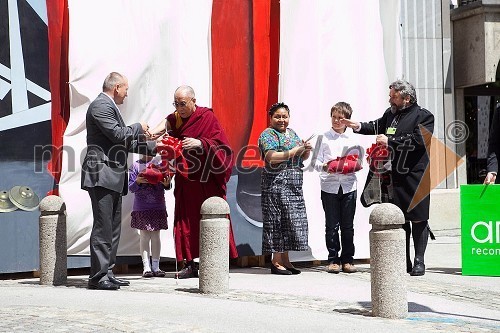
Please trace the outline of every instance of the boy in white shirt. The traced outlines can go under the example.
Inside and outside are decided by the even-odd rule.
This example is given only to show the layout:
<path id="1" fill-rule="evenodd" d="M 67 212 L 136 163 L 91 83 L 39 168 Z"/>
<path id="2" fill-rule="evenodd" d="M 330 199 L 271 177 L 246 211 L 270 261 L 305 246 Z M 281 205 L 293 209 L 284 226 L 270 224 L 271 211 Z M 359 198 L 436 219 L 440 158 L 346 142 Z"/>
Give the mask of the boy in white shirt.
<path id="1" fill-rule="evenodd" d="M 358 163 L 352 163 L 353 156 L 349 156 L 352 160 L 348 165 L 343 162 L 339 163 L 330 161 L 349 155 L 357 155 L 361 161 L 363 150 L 351 136 L 352 130 L 341 124 L 340 120 L 345 118 L 350 119 L 352 114 L 352 108 L 348 103 L 338 102 L 331 109 L 331 129 L 324 133 L 315 166 L 320 173 L 321 197 L 323 208 L 325 212 L 325 238 L 328 251 L 328 264 L 327 271 L 331 273 L 339 273 L 342 267 L 342 272 L 351 273 L 358 271 L 352 262 L 355 250 L 353 241 L 354 233 L 353 221 L 356 208 L 357 190 L 357 180 L 356 171 L 360 168 Z"/>

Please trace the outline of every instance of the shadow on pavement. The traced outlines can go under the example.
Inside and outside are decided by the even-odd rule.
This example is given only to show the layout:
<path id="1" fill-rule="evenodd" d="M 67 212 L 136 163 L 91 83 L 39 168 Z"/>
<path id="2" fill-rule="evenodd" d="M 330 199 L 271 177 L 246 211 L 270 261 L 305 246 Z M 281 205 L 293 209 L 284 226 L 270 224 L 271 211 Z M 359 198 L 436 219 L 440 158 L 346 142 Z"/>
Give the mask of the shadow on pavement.
<path id="1" fill-rule="evenodd" d="M 461 275 L 462 273 L 461 268 L 440 267 L 439 267 L 428 267 L 425 269 L 429 272 L 445 274 L 456 275 Z"/>
<path id="2" fill-rule="evenodd" d="M 335 309 L 332 311 L 340 313 L 344 313 L 361 316 L 370 317 L 372 316 L 371 309 L 371 302 L 358 302 L 358 303 L 362 308 L 363 309 L 353 307 L 351 308 Z"/>
<path id="3" fill-rule="evenodd" d="M 408 311 L 409 315 L 408 320 L 432 321 L 441 322 L 450 322 L 448 323 L 456 322 L 461 320 L 457 318 L 468 318 L 482 320 L 487 320 L 500 323 L 500 319 L 474 316 L 465 315 L 435 311 L 431 308 L 417 303 L 412 302 L 408 302 Z M 362 309 L 355 307 L 351 307 L 338 309 L 334 309 L 333 312 L 344 313 L 368 317 L 372 317 L 372 307 L 371 302 L 358 302 Z M 410 317 L 410 313 L 428 313 L 437 314 L 445 316 L 451 316 L 448 318 L 430 318 Z M 495 325 L 494 324 L 495 328 L 499 328 L 500 326 Z"/>
<path id="4" fill-rule="evenodd" d="M 70 287 L 83 288 L 87 288 L 88 280 L 89 279 L 75 278 L 68 278 L 66 283 L 59 285 L 55 285 L 57 286 Z M 38 279 L 34 281 L 20 281 L 19 284 L 26 285 L 40 285 L 40 281 Z"/>
<path id="5" fill-rule="evenodd" d="M 270 266 L 268 267 L 255 267 L 235 268 L 231 268 L 229 272 L 232 273 L 254 274 L 261 275 L 265 275 L 270 274 Z"/>
<path id="6" fill-rule="evenodd" d="M 433 309 L 423 305 L 416 303 L 412 302 L 408 302 L 409 313 L 413 313 L 424 312 L 433 313 L 443 315 L 447 315 L 455 317 L 461 317 L 477 319 L 484 320 L 488 320 L 498 322 L 500 323 L 500 320 L 497 318 L 492 318 L 473 316 L 457 314 L 444 312 L 434 311 Z M 454 320 L 456 319 L 450 318 L 450 320 Z"/>
<path id="7" fill-rule="evenodd" d="M 178 291 L 194 294 L 201 294 L 200 290 L 198 289 L 200 288 L 177 288 L 174 290 Z"/>

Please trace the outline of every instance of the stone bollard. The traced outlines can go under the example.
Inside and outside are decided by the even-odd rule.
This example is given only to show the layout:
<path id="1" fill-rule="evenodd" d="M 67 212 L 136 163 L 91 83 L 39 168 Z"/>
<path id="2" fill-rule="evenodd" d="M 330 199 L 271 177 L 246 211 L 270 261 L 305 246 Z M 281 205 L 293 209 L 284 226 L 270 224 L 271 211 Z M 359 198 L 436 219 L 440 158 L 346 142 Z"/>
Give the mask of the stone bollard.
<path id="1" fill-rule="evenodd" d="M 406 283 L 406 277 L 405 232 L 401 226 L 406 222 L 402 212 L 396 205 L 389 203 L 383 203 L 376 206 L 371 213 L 369 219 L 369 223 L 373 225 L 369 235 L 370 242 L 371 290 L 372 314 L 374 316 L 386 318 L 406 318 L 408 314 L 408 309 Z"/>
<path id="2" fill-rule="evenodd" d="M 199 275 L 199 286 L 200 292 L 210 294 L 222 294 L 227 292 L 229 287 L 229 222 L 227 215 L 230 211 L 229 205 L 223 198 L 217 197 L 209 197 L 201 206 L 201 211 L 202 218 L 200 222 L 200 252 Z"/>
<path id="3" fill-rule="evenodd" d="M 59 196 L 51 195 L 42 199 L 39 207 L 40 211 L 39 226 L 39 236 L 40 284 L 45 285 L 61 285 L 66 283 L 67 279 L 67 246 L 66 223 L 66 207 L 64 202 Z"/>

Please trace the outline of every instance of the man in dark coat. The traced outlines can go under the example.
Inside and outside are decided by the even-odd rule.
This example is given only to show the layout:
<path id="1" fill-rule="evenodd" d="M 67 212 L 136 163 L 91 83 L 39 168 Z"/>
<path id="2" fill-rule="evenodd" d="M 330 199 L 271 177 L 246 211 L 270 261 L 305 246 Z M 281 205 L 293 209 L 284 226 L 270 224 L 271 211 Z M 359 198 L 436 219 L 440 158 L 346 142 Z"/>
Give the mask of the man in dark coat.
<path id="1" fill-rule="evenodd" d="M 81 188 L 88 191 L 91 200 L 93 215 L 93 226 L 90 238 L 90 252 L 91 260 L 90 275 L 88 285 L 89 289 L 115 290 L 122 286 L 129 285 L 128 281 L 121 280 L 115 277 L 112 270 L 115 264 L 121 229 L 121 210 L 122 196 L 128 192 L 127 152 L 139 152 L 140 147 L 144 148 L 141 153 L 153 154 L 155 142 L 149 142 L 147 146 L 139 145 L 139 138 L 148 128 L 147 123 L 137 123 L 126 126 L 117 106 L 123 103 L 128 91 L 128 81 L 126 77 L 113 71 L 106 78 L 103 84 L 103 91 L 89 106 L 86 116 L 87 142 L 87 151 L 82 165 Z"/>
<path id="2" fill-rule="evenodd" d="M 376 140 L 377 144 L 388 149 L 390 154 L 388 161 L 381 170 L 370 170 L 365 190 L 370 186 L 370 180 L 374 178 L 381 179 L 381 201 L 395 204 L 403 211 L 406 222 L 403 227 L 406 232 L 406 246 L 407 272 L 414 276 L 425 274 L 424 256 L 429 234 L 428 224 L 430 200 L 430 181 L 429 172 L 425 173 L 429 163 L 428 151 L 434 126 L 434 117 L 432 113 L 420 107 L 417 103 L 415 88 L 409 83 L 398 79 L 390 85 L 389 99 L 390 107 L 384 113 L 382 117 L 374 121 L 360 123 L 352 120 L 344 119 L 343 123 L 358 133 L 368 135 L 377 135 Z M 413 236 L 415 255 L 413 267 L 410 257 L 410 235 Z M 412 202 L 416 195 L 424 197 L 420 201 Z"/>
<path id="3" fill-rule="evenodd" d="M 488 144 L 487 175 L 484 181 L 485 184 L 500 184 L 500 177 L 496 177 L 498 170 L 498 158 L 500 155 L 500 108 L 497 108 L 494 114 L 492 123 L 490 129 Z"/>

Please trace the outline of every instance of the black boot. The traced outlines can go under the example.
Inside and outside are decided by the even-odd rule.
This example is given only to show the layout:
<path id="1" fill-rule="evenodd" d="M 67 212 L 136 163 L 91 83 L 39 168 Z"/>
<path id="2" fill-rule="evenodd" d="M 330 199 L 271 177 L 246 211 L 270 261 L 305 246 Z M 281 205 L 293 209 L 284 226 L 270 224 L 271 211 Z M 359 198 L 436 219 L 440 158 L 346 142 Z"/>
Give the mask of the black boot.
<path id="1" fill-rule="evenodd" d="M 411 231 L 410 222 L 408 221 L 407 220 L 405 224 L 403 224 L 403 229 L 405 230 L 406 236 L 406 265 L 407 273 L 410 273 L 412 270 L 412 263 L 410 257 L 410 237 Z"/>
<path id="2" fill-rule="evenodd" d="M 428 242 L 429 234 L 429 229 L 427 228 L 428 222 L 426 221 L 416 223 L 412 223 L 412 232 L 414 244 L 415 252 L 414 266 L 410 274 L 412 276 L 421 276 L 425 274 L 425 269 L 424 258 L 426 247 Z"/>
<path id="3" fill-rule="evenodd" d="M 412 270 L 410 273 L 411 276 L 421 276 L 425 274 L 425 264 L 417 257 L 415 257 L 414 261 L 414 265 Z"/>

